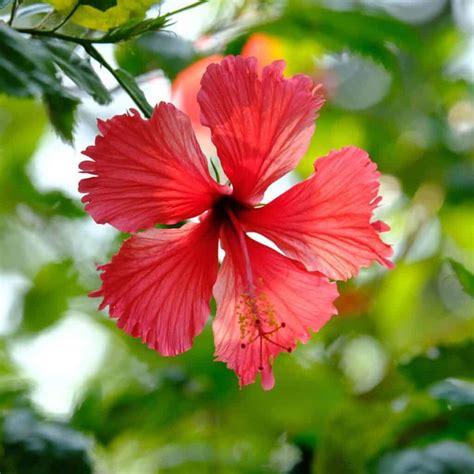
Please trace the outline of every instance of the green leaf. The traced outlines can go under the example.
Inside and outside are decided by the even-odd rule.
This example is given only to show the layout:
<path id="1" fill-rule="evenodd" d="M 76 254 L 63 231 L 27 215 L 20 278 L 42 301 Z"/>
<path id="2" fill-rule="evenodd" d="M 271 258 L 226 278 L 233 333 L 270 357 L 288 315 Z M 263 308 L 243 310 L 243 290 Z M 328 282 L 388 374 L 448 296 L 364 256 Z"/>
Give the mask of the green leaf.
<path id="1" fill-rule="evenodd" d="M 126 71 L 122 69 L 116 69 L 115 71 L 117 78 L 120 82 L 125 84 L 133 92 L 135 97 L 139 102 L 142 108 L 147 112 L 147 116 L 151 116 L 153 109 L 146 99 L 144 94 L 136 82 L 134 77 Z"/>
<path id="2" fill-rule="evenodd" d="M 14 96 L 31 97 L 45 93 L 53 94 L 61 92 L 61 83 L 56 75 L 56 71 L 48 52 L 44 47 L 41 41 L 27 38 L 0 22 L 0 91 Z"/>
<path id="3" fill-rule="evenodd" d="M 3 9 L 4 8 L 11 3 L 12 0 L 0 0 L 0 9 Z"/>
<path id="4" fill-rule="evenodd" d="M 58 40 L 49 40 L 44 43 L 51 54 L 52 58 L 55 63 L 72 81 L 76 83 L 79 88 L 93 97 L 95 101 L 102 105 L 110 103 L 112 99 L 110 93 L 101 81 L 88 60 L 82 58 L 75 52 L 74 48 Z"/>
<path id="5" fill-rule="evenodd" d="M 48 95 L 50 94 L 44 96 L 44 100 L 51 123 L 60 137 L 67 142 L 72 142 L 75 123 L 75 113 L 79 100 L 67 97 L 56 95 Z"/>
<path id="6" fill-rule="evenodd" d="M 56 322 L 68 308 L 68 301 L 70 297 L 81 295 L 84 291 L 77 281 L 77 275 L 70 260 L 67 260 L 59 263 L 50 263 L 41 268 L 35 277 L 31 288 L 25 296 L 22 329 L 28 332 L 38 332 L 48 327 Z"/>
<path id="7" fill-rule="evenodd" d="M 116 42 L 130 39 L 134 37 L 150 31 L 155 31 L 163 28 L 168 24 L 168 20 L 165 15 L 150 19 L 142 20 L 134 18 L 119 26 L 111 29 L 101 38 L 101 42 L 109 42 L 116 43 Z"/>
<path id="8" fill-rule="evenodd" d="M 136 18 L 143 19 L 148 8 L 152 5 L 156 3 L 156 0 L 122 0 L 118 1 L 116 6 L 103 11 L 96 7 L 91 6 L 92 3 L 99 4 L 104 4 L 108 2 L 99 0 L 95 1 L 91 0 L 91 4 L 82 4 L 74 14 L 71 21 L 76 24 L 94 30 L 106 31 L 111 28 L 119 26 L 132 18 Z M 66 15 L 71 11 L 76 3 L 76 0 L 48 0 L 48 3 L 54 6 L 56 10 Z"/>
<path id="9" fill-rule="evenodd" d="M 471 273 L 461 264 L 452 259 L 448 259 L 455 273 L 465 292 L 474 298 L 474 275 Z"/>
<path id="10" fill-rule="evenodd" d="M 197 55 L 193 43 L 178 36 L 167 32 L 149 32 L 129 42 L 118 45 L 115 51 L 116 58 L 119 65 L 136 76 L 157 69 L 161 69 L 169 79 L 174 79 L 179 72 L 189 65 L 195 60 Z"/>
<path id="11" fill-rule="evenodd" d="M 79 0 L 78 4 L 83 5 L 88 5 L 93 7 L 103 12 L 117 5 L 117 0 Z"/>
<path id="12" fill-rule="evenodd" d="M 399 367 L 400 371 L 412 381 L 417 387 L 422 388 L 432 384 L 437 381 L 451 377 L 472 377 L 472 371 L 474 360 L 474 341 L 470 340 L 462 344 L 435 348 L 426 355 L 420 355 L 412 359 Z"/>
<path id="13" fill-rule="evenodd" d="M 74 122 L 74 112 L 79 101 L 70 95 L 68 91 L 64 89 L 51 56 L 43 42 L 35 39 L 28 39 L 5 25 L 0 24 L 0 90 L 10 95 L 24 97 L 35 97 L 41 95 L 44 100 L 51 122 L 60 137 L 67 141 L 72 141 Z"/>

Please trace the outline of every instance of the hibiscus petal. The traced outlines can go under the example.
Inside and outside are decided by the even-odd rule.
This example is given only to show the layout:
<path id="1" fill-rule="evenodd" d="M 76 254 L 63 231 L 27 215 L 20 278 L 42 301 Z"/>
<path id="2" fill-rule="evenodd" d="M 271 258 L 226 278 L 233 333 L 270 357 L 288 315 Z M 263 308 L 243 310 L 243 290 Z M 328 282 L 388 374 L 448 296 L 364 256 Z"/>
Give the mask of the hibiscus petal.
<path id="1" fill-rule="evenodd" d="M 260 78 L 256 57 L 247 58 L 228 56 L 219 64 L 213 64 L 208 67 L 201 81 L 201 89 L 198 95 L 198 101 L 201 107 L 201 120 L 204 125 L 210 127 L 213 141 L 216 147 L 224 170 L 233 185 L 236 198 L 254 205 L 260 201 L 266 188 L 273 182 L 294 168 L 307 150 L 314 129 L 317 112 L 324 103 L 322 96 L 309 77 L 302 75 L 297 75 L 289 79 L 283 79 L 284 61 L 277 61 L 264 68 Z"/>
<path id="2" fill-rule="evenodd" d="M 149 120 L 142 119 L 135 110 L 131 115 L 119 115 L 105 122 L 99 122 L 99 128 L 103 136 L 97 136 L 95 145 L 87 148 L 83 153 L 93 159 L 81 162 L 80 170 L 94 176 L 81 180 L 78 191 L 85 193 L 82 201 L 86 203 L 86 209 L 98 223 L 109 223 L 125 233 L 153 226 L 158 223 L 172 224 L 197 215 L 210 208 L 217 198 L 222 188 L 210 177 L 206 159 L 199 148 L 188 117 L 170 104 L 160 103 Z"/>
<path id="3" fill-rule="evenodd" d="M 242 211 L 239 218 L 247 230 L 258 232 L 270 239 L 287 255 L 300 261 L 310 270 L 317 270 L 335 280 L 345 280 L 357 274 L 360 268 L 369 266 L 375 261 L 387 267 L 394 266 L 388 259 L 392 254 L 392 248 L 381 240 L 379 233 L 388 230 L 388 226 L 381 221 L 371 222 L 374 210 L 381 199 L 378 195 L 380 174 L 366 152 L 355 147 L 348 147 L 338 151 L 334 151 L 325 157 L 318 159 L 315 164 L 315 174 L 303 182 L 296 185 L 267 205 L 257 209 Z"/>
<path id="4" fill-rule="evenodd" d="M 118 319 L 118 326 L 131 335 L 139 338 L 149 346 L 163 355 L 176 355 L 191 348 L 193 337 L 201 332 L 210 313 L 209 303 L 212 295 L 212 288 L 217 276 L 218 265 L 217 252 L 219 226 L 209 216 L 200 223 L 189 223 L 178 229 L 153 229 L 135 235 L 124 242 L 118 254 L 113 257 L 111 262 L 101 267 L 102 287 L 90 295 L 104 297 L 100 309 L 105 308 L 108 304 L 110 317 Z"/>
<path id="5" fill-rule="evenodd" d="M 262 373 L 262 385 L 265 390 L 273 387 L 274 381 L 271 364 L 274 358 L 281 352 L 290 352 L 296 347 L 296 341 L 307 342 L 310 337 L 309 330 L 317 331 L 337 312 L 333 304 L 337 294 L 337 287 L 318 272 L 309 272 L 299 263 L 286 257 L 267 247 L 245 237 L 251 268 L 247 269 L 236 233 L 228 226 L 222 234 L 226 253 L 214 290 L 217 306 L 217 315 L 213 324 L 217 360 L 226 362 L 228 367 L 236 371 L 241 386 L 254 382 L 258 372 Z M 248 287 L 248 269 L 252 273 L 255 285 L 253 291 Z"/>

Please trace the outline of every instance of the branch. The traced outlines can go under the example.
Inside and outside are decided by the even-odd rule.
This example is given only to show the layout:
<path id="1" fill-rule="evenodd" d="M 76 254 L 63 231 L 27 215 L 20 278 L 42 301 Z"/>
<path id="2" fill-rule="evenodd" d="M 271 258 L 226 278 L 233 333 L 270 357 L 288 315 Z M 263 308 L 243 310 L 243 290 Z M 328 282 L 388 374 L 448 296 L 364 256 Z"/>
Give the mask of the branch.
<path id="1" fill-rule="evenodd" d="M 109 71 L 124 90 L 131 98 L 145 117 L 150 118 L 153 109 L 147 102 L 144 97 L 139 88 L 134 88 L 125 80 L 122 75 L 109 64 L 94 46 L 94 44 L 106 44 L 119 42 L 106 34 L 97 38 L 77 37 L 63 34 L 57 32 L 74 14 L 81 3 L 78 0 L 72 9 L 60 23 L 50 30 L 43 30 L 32 28 L 16 28 L 16 31 L 38 37 L 52 38 L 76 44 L 82 46 L 88 54 Z M 207 2 L 207 0 L 200 0 L 196 2 L 168 13 L 163 16 L 166 18 L 185 11 Z M 10 25 L 13 20 L 18 0 L 14 0 L 10 21 Z"/>
<path id="2" fill-rule="evenodd" d="M 52 33 L 54 33 L 55 32 L 63 26 L 74 14 L 77 10 L 80 5 L 80 3 L 78 0 L 72 9 L 65 17 L 60 23 L 50 30 L 48 31 Z"/>
<path id="3" fill-rule="evenodd" d="M 172 16 L 178 13 L 180 13 L 193 8 L 202 4 L 207 3 L 208 0 L 201 0 L 194 3 L 181 8 L 165 14 L 165 16 Z"/>
<path id="4" fill-rule="evenodd" d="M 96 39 L 85 38 L 75 37 L 54 32 L 53 30 L 39 30 L 31 28 L 16 28 L 16 31 L 23 33 L 29 34 L 33 36 L 46 37 L 53 38 L 65 41 L 83 45 L 85 43 L 101 43 L 100 38 Z"/>
<path id="5" fill-rule="evenodd" d="M 18 0 L 14 0 L 11 11 L 9 20 L 8 21 L 8 25 L 11 26 L 13 22 L 18 6 Z"/>
<path id="6" fill-rule="evenodd" d="M 86 42 L 81 44 L 88 54 L 109 71 L 124 90 L 132 99 L 142 113 L 145 117 L 150 118 L 153 108 L 148 104 L 144 105 L 134 90 L 130 88 L 128 83 L 126 83 L 113 67 L 107 62 L 99 52 L 92 44 Z"/>
<path id="7" fill-rule="evenodd" d="M 16 31 L 36 36 L 49 37 L 61 40 L 83 45 L 86 43 L 91 44 L 106 44 L 115 43 L 118 41 L 109 39 L 107 34 L 97 38 L 92 38 L 76 37 L 55 32 L 75 13 L 75 11 L 79 5 L 79 2 L 66 18 L 56 27 L 50 30 L 38 30 L 34 28 L 16 28 Z M 165 17 L 172 16 L 200 5 L 206 3 L 208 0 L 202 0 L 168 13 L 163 16 Z"/>

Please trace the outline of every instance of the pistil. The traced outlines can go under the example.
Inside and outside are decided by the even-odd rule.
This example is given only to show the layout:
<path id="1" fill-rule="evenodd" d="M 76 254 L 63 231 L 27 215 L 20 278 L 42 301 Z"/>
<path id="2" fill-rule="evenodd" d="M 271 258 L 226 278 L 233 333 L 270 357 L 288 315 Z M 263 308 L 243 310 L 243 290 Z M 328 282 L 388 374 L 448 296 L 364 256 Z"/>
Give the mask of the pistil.
<path id="1" fill-rule="evenodd" d="M 245 267 L 247 280 L 247 290 L 250 296 L 255 296 L 255 285 L 253 275 L 247 244 L 245 240 L 245 234 L 240 223 L 231 209 L 227 206 L 226 212 L 230 219 L 237 234 L 239 241 L 240 246 L 244 260 Z"/>
<path id="2" fill-rule="evenodd" d="M 250 345 L 257 341 L 259 345 L 259 363 L 258 370 L 263 372 L 263 345 L 265 341 L 274 345 L 288 352 L 292 351 L 291 347 L 287 347 L 277 342 L 270 337 L 287 326 L 285 322 L 278 323 L 276 317 L 274 308 L 265 293 L 257 288 L 256 282 L 251 264 L 245 233 L 234 213 L 230 208 L 226 208 L 226 212 L 233 226 L 238 237 L 245 268 L 246 283 L 247 291 L 241 295 L 240 300 L 236 307 L 239 320 L 241 339 L 241 349 L 245 349 Z M 259 279 L 259 286 L 263 286 L 263 280 Z"/>

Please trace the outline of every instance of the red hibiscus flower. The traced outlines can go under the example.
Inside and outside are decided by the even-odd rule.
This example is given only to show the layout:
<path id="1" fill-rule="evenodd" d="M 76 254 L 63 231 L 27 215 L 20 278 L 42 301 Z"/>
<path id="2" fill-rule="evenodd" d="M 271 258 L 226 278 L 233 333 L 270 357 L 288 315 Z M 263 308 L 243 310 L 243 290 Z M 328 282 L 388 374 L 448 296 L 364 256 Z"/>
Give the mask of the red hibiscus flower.
<path id="1" fill-rule="evenodd" d="M 252 383 L 260 371 L 264 389 L 273 387 L 272 362 L 280 352 L 291 352 L 298 341 L 305 342 L 336 313 L 333 303 L 338 289 L 329 279 L 347 279 L 375 261 L 390 267 L 391 248 L 382 242 L 379 235 L 387 227 L 379 221 L 370 223 L 378 202 L 379 174 L 366 152 L 351 146 L 315 161 L 315 174 L 263 207 L 258 206 L 267 187 L 295 167 L 307 149 L 323 99 L 318 86 L 314 86 L 310 78 L 300 75 L 284 80 L 282 73 L 285 63 L 277 61 L 259 72 L 256 59 L 230 56 L 208 67 L 202 78 L 198 97 L 203 125 L 209 127 L 222 165 L 230 184 L 221 185 L 211 178 L 207 161 L 196 140 L 188 117 L 170 104 L 160 103 L 149 120 L 142 119 L 136 111 L 98 124 L 101 134 L 83 153 L 92 159 L 81 163 L 80 170 L 93 176 L 81 180 L 79 187 L 87 210 L 97 223 L 108 223 L 132 235 L 108 264 L 101 266 L 102 287 L 91 295 L 103 297 L 101 309 L 108 305 L 110 315 L 124 331 L 139 338 L 162 355 L 176 355 L 191 348 L 193 337 L 201 332 L 210 312 L 209 301 L 214 294 L 218 309 L 213 324 L 217 360 L 225 362 L 238 375 L 241 386 Z M 257 232 L 271 239 L 285 255 L 251 239 L 247 232 Z M 155 223 L 173 224 L 196 216 L 200 218 L 179 228 L 155 229 Z M 227 254 L 218 269 L 218 241 Z"/>

